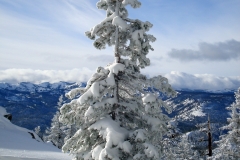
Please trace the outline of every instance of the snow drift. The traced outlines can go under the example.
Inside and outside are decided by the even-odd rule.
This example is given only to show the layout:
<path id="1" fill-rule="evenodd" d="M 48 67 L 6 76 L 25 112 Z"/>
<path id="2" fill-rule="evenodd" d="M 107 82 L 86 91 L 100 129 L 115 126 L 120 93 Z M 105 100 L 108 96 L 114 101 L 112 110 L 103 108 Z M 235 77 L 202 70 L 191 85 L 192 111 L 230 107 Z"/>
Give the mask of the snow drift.
<path id="1" fill-rule="evenodd" d="M 3 116 L 8 113 L 6 111 L 4 108 L 0 107 L 0 160 L 33 160 L 68 160 L 72 158 L 69 155 L 61 153 L 61 150 L 58 149 L 51 144 L 44 143 L 33 131 L 20 127 L 17 126 L 11 123 L 8 119 Z"/>

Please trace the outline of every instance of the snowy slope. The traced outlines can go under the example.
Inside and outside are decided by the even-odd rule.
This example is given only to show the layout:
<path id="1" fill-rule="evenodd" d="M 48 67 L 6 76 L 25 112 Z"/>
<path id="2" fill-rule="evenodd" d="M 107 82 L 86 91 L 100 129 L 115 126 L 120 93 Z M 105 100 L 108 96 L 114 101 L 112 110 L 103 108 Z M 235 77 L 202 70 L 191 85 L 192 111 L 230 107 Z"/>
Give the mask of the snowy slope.
<path id="1" fill-rule="evenodd" d="M 0 107 L 0 160 L 69 160 L 72 158 L 67 154 L 65 154 L 51 144 L 43 143 L 40 139 L 34 132 L 24 128 L 16 126 L 3 116 L 6 112 L 5 108 Z M 33 133 L 36 139 L 33 139 L 31 135 L 27 132 L 29 132 Z"/>

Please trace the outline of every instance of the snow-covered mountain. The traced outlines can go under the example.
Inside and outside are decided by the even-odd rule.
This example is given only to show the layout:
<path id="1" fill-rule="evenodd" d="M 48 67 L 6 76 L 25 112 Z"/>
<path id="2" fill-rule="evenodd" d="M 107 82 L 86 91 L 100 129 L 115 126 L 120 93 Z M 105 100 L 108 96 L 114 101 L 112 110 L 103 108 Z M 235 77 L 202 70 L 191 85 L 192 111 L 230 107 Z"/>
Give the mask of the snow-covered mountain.
<path id="1" fill-rule="evenodd" d="M 47 92 L 57 90 L 68 90 L 75 87 L 83 85 L 83 84 L 74 83 L 64 82 L 52 83 L 46 82 L 39 84 L 35 84 L 27 82 L 22 82 L 20 83 L 15 84 L 5 83 L 0 83 L 0 89 L 11 90 L 13 90 L 21 92 Z"/>
<path id="2" fill-rule="evenodd" d="M 51 119 L 57 110 L 57 104 L 59 97 L 69 91 L 70 89 L 85 85 L 83 82 L 82 84 L 63 82 L 55 83 L 51 84 L 47 82 L 40 84 L 36 84 L 25 82 L 23 82 L 18 84 L 0 83 L 0 105 L 7 109 L 7 111 L 13 115 L 12 122 L 20 126 L 25 127 L 29 129 L 33 129 L 37 126 L 41 126 L 43 130 L 48 126 L 50 126 Z M 178 96 L 175 98 L 166 99 L 166 102 L 173 107 L 173 112 L 168 116 L 174 117 L 180 122 L 179 126 L 182 131 L 188 131 L 194 129 L 196 124 L 207 121 L 207 115 L 209 114 L 212 122 L 216 125 L 222 125 L 227 123 L 226 118 L 229 117 L 228 112 L 225 108 L 231 104 L 235 100 L 233 91 L 213 92 L 190 90 L 180 90 Z M 65 97 L 64 101 L 68 100 Z"/>
<path id="3" fill-rule="evenodd" d="M 199 123 L 203 123 L 207 122 L 208 116 L 209 115 L 212 125 L 220 127 L 221 126 L 227 123 L 227 118 L 231 116 L 229 116 L 229 111 L 225 108 L 234 102 L 235 100 L 234 96 L 234 92 L 224 92 L 220 93 L 220 92 L 217 93 L 201 91 L 178 91 L 179 93 L 177 97 L 175 98 L 167 99 L 166 102 L 173 107 L 173 112 L 168 116 L 172 117 L 176 117 L 175 118 L 179 123 L 179 128 L 183 131 L 189 131 L 195 128 L 195 125 Z"/>
<path id="4" fill-rule="evenodd" d="M 62 153 L 61 150 L 58 149 L 51 144 L 42 142 L 40 138 L 32 131 L 25 128 L 20 127 L 13 124 L 6 118 L 3 116 L 7 114 L 7 113 L 5 109 L 1 107 L 0 108 L 0 160 L 54 160 L 68 160 L 72 158 L 67 154 Z"/>
<path id="5" fill-rule="evenodd" d="M 36 84 L 25 82 L 23 82 L 18 84 L 0 83 L 0 106 L 3 106 L 7 111 L 13 115 L 12 122 L 17 125 L 28 128 L 29 129 L 33 129 L 37 126 L 41 126 L 42 129 L 44 129 L 48 126 L 50 126 L 50 122 L 57 109 L 57 103 L 60 96 L 65 94 L 68 91 L 72 89 L 80 86 L 85 84 L 81 84 L 64 82 L 55 83 L 51 84 L 47 82 L 46 83 Z"/>

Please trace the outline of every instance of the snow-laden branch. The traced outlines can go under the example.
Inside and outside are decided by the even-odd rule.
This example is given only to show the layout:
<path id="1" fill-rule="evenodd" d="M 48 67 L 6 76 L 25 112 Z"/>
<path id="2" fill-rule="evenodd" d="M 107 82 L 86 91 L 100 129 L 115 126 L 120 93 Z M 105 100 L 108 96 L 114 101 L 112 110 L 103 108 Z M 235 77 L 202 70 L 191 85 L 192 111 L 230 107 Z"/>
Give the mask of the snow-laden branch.
<path id="1" fill-rule="evenodd" d="M 176 92 L 172 88 L 167 79 L 161 76 L 157 76 L 152 78 L 148 78 L 140 73 L 140 69 L 150 65 L 150 60 L 147 56 L 149 51 L 153 49 L 150 43 L 157 39 L 152 35 L 147 33 L 153 25 L 149 22 L 143 22 L 137 19 L 136 20 L 128 18 L 128 12 L 125 6 L 129 5 L 134 8 L 140 7 L 141 3 L 137 0 L 99 0 L 97 7 L 106 11 L 106 17 L 101 22 L 85 33 L 90 39 L 94 40 L 94 46 L 98 49 L 105 49 L 106 45 L 110 46 L 115 45 L 115 62 L 111 63 L 105 67 L 98 67 L 96 71 L 89 80 L 85 88 L 78 88 L 71 91 L 66 94 L 72 101 L 63 105 L 60 110 L 61 114 L 59 119 L 66 124 L 76 124 L 80 129 L 69 139 L 68 139 L 63 147 L 63 152 L 69 152 L 76 155 L 76 159 L 102 160 L 109 159 L 134 159 L 138 160 L 143 159 L 159 159 L 163 150 L 161 141 L 163 136 L 167 134 L 169 117 L 162 112 L 162 106 L 167 112 L 171 113 L 171 108 L 163 101 L 159 98 L 159 92 L 169 96 L 176 96 Z"/>

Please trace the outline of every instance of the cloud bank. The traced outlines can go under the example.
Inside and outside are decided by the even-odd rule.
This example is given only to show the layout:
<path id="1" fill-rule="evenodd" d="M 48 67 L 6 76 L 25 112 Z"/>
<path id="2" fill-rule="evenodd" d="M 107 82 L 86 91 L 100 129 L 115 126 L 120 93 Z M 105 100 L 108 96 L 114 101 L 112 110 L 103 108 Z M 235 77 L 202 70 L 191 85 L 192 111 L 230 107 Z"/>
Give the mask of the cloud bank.
<path id="1" fill-rule="evenodd" d="M 173 71 L 170 73 L 165 75 L 166 78 L 168 78 L 169 82 L 173 87 L 175 89 L 182 89 L 201 90 L 209 90 L 213 91 L 224 90 L 235 90 L 240 87 L 240 76 L 234 77 L 224 77 L 216 76 L 209 74 L 189 74 L 182 72 Z"/>
<path id="2" fill-rule="evenodd" d="M 180 50 L 176 49 L 172 49 L 168 54 L 171 58 L 177 59 L 181 61 L 189 61 L 196 60 L 201 61 L 199 60 L 218 61 L 226 61 L 234 59 L 239 59 L 240 57 L 240 42 L 235 40 L 228 40 L 230 41 L 221 42 L 213 44 L 207 43 L 205 42 L 199 43 L 198 48 L 200 49 L 198 50 L 184 49 Z"/>
<path id="3" fill-rule="evenodd" d="M 94 71 L 87 68 L 82 69 L 62 70 L 44 70 L 22 69 L 14 69 L 0 70 L 0 82 L 14 83 L 25 82 L 31 82 L 36 84 L 44 82 L 48 82 L 52 83 L 61 81 L 74 82 L 86 82 L 94 72 Z M 240 85 L 240 76 L 236 77 L 222 77 L 206 74 L 189 74 L 181 72 L 173 71 L 172 72 L 164 75 L 168 79 L 170 84 L 172 85 L 174 89 L 180 89 L 203 90 L 210 90 L 214 91 L 227 89 L 230 90 L 236 90 Z"/>
<path id="4" fill-rule="evenodd" d="M 23 69 L 12 69 L 0 70 L 0 82 L 13 83 L 26 82 L 30 82 L 34 83 L 39 84 L 39 83 L 48 82 L 52 83 L 61 81 L 72 82 L 86 82 L 93 73 L 94 71 L 87 68 L 82 68 L 84 69 L 61 70 L 43 70 Z"/>

